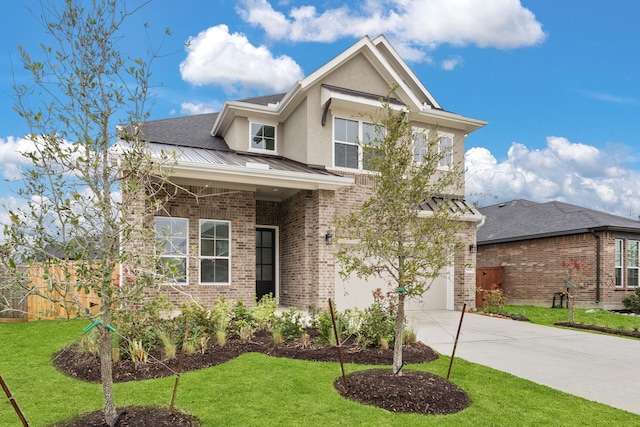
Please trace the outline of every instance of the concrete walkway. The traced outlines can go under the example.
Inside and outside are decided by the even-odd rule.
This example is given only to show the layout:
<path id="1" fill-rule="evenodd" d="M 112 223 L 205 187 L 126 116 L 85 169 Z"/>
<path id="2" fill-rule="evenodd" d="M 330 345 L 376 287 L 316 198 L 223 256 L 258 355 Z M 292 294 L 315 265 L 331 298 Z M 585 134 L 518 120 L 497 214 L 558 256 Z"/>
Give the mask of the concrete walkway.
<path id="1" fill-rule="evenodd" d="M 465 313 L 455 357 L 480 364 L 590 400 L 635 413 L 640 414 L 640 341 L 585 332 L 543 326 L 506 319 L 495 318 L 472 313 Z M 407 312 L 407 319 L 417 332 L 417 338 L 443 355 L 451 355 L 461 312 L 436 310 L 420 312 Z M 455 375 L 455 363 L 451 376 Z"/>

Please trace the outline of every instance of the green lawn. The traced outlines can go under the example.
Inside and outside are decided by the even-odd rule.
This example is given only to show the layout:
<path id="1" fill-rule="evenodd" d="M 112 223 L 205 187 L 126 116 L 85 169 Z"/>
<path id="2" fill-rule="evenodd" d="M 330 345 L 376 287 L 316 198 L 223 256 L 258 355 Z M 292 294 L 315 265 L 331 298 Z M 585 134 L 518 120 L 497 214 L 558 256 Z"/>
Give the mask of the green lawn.
<path id="1" fill-rule="evenodd" d="M 341 373 L 337 363 L 321 363 L 272 358 L 262 354 L 247 354 L 237 359 L 216 367 L 184 374 L 181 378 L 176 403 L 177 408 L 197 416 L 205 426 L 335 426 L 548 426 L 552 425 L 591 426 L 608 426 L 613 425 L 640 426 L 640 416 L 582 399 L 497 371 L 457 359 L 450 379 L 472 396 L 472 406 L 458 414 L 433 417 L 393 413 L 345 400 L 333 389 L 332 382 Z M 51 366 L 51 354 L 77 339 L 86 322 L 40 321 L 20 324 L 0 323 L 0 372 L 33 427 L 42 426 L 102 407 L 100 384 L 89 384 L 64 376 Z M 174 377 L 163 379 L 116 384 L 115 394 L 118 405 L 169 405 Z M 0 400 L 0 427 L 20 426 L 19 420 L 3 394 Z M 445 377 L 449 359 L 442 356 L 439 361 L 407 367 L 433 372 Z M 346 365 L 347 373 L 367 367 Z"/>
<path id="2" fill-rule="evenodd" d="M 594 325 L 616 329 L 630 331 L 640 331 L 640 316 L 632 316 L 616 313 L 609 312 L 605 310 L 588 310 L 576 308 L 574 312 L 574 322 L 590 325 Z M 513 305 L 505 305 L 501 312 L 512 314 L 518 313 L 524 315 L 533 323 L 550 326 L 558 322 L 568 322 L 568 309 L 564 308 L 553 308 Z"/>

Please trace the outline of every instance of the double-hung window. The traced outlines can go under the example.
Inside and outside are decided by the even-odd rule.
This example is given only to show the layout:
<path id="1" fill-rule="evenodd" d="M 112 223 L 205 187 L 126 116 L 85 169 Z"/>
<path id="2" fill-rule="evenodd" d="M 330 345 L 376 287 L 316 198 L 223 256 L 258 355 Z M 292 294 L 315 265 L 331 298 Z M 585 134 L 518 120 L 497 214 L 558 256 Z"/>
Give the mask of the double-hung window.
<path id="1" fill-rule="evenodd" d="M 639 270 L 640 266 L 639 257 L 639 251 L 640 241 L 634 240 L 629 240 L 627 244 L 627 287 L 637 287 L 639 284 Z"/>
<path id="2" fill-rule="evenodd" d="M 230 241 L 231 226 L 229 221 L 207 220 L 200 220 L 200 284 L 230 284 Z"/>
<path id="3" fill-rule="evenodd" d="M 188 254 L 188 220 L 184 218 L 155 217 L 155 222 L 157 245 L 159 256 L 158 273 L 162 275 L 166 281 L 170 281 L 185 284 L 187 280 Z"/>
<path id="4" fill-rule="evenodd" d="M 414 136 L 413 149 L 414 160 L 417 164 L 423 162 L 427 155 L 428 154 L 429 146 L 428 134 L 424 132 L 415 132 L 413 136 Z"/>
<path id="5" fill-rule="evenodd" d="M 276 152 L 276 127 L 272 125 L 250 122 L 250 149 L 261 150 Z"/>
<path id="6" fill-rule="evenodd" d="M 439 166 L 442 168 L 450 168 L 453 164 L 453 137 L 450 135 L 440 135 L 438 143 L 439 157 L 440 155 Z"/>
<path id="7" fill-rule="evenodd" d="M 384 128 L 378 127 L 372 123 L 340 118 L 334 118 L 334 163 L 336 167 L 364 170 L 371 170 L 371 159 L 374 154 L 375 146 L 379 145 L 381 137 L 384 137 Z"/>
<path id="8" fill-rule="evenodd" d="M 622 239 L 615 239 L 615 253 L 614 257 L 615 271 L 615 287 L 623 287 L 624 284 L 623 279 L 624 275 L 623 274 L 623 250 L 624 248 Z"/>

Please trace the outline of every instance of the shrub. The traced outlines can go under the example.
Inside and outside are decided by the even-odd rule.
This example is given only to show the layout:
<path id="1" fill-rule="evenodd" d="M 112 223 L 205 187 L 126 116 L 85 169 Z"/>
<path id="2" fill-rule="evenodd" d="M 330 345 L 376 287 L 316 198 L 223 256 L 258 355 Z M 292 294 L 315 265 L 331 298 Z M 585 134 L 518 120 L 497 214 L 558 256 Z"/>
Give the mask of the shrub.
<path id="1" fill-rule="evenodd" d="M 500 313 L 506 303 L 506 296 L 502 288 L 500 288 L 495 284 L 491 284 L 490 289 L 484 291 L 483 298 L 483 304 L 482 311 L 493 313 Z"/>
<path id="2" fill-rule="evenodd" d="M 626 308 L 636 313 L 640 313 L 640 287 L 637 287 L 634 295 L 631 295 L 625 298 L 624 298 L 622 302 L 625 307 Z"/>
<path id="3" fill-rule="evenodd" d="M 256 301 L 256 306 L 252 311 L 256 324 L 256 330 L 269 330 L 272 328 L 275 316 L 275 312 L 278 306 L 279 302 L 278 298 L 274 298 L 272 294 L 268 294 L 263 296 L 259 301 Z"/>
<path id="4" fill-rule="evenodd" d="M 360 332 L 364 334 L 373 345 L 380 345 L 383 338 L 387 343 L 393 341 L 395 333 L 395 325 L 397 317 L 395 306 L 398 297 L 388 291 L 385 295 L 379 287 L 373 293 L 374 302 L 361 313 L 361 323 Z"/>
<path id="5" fill-rule="evenodd" d="M 291 340 L 300 337 L 304 332 L 304 325 L 302 313 L 300 313 L 296 308 L 292 307 L 287 311 L 283 312 L 280 316 L 275 316 L 273 329 L 279 331 L 285 340 Z"/>
<path id="6" fill-rule="evenodd" d="M 335 345 L 339 342 L 343 341 L 345 337 L 344 333 L 347 329 L 347 325 L 348 321 L 347 317 L 344 313 L 338 312 L 335 313 L 336 323 L 336 328 L 338 332 L 339 339 L 337 342 L 335 336 L 330 312 L 326 311 L 318 317 L 318 336 L 317 340 L 321 343 Z"/>

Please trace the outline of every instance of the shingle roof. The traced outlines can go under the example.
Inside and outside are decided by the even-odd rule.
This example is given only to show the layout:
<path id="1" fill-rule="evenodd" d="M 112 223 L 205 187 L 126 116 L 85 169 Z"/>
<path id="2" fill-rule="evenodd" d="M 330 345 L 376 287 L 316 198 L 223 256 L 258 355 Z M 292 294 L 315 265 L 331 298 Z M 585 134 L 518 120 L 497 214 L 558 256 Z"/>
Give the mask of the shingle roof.
<path id="1" fill-rule="evenodd" d="M 218 113 L 210 113 L 204 114 L 144 122 L 142 129 L 142 139 L 149 142 L 166 144 L 170 145 L 219 150 L 224 151 L 231 151 L 223 138 L 212 136 L 211 132 Z"/>
<path id="2" fill-rule="evenodd" d="M 268 95 L 237 100 L 237 102 L 241 102 L 261 105 L 266 106 L 270 104 L 276 104 L 280 102 L 284 97 L 287 93 L 281 93 L 279 94 L 274 94 Z"/>
<path id="3" fill-rule="evenodd" d="M 485 222 L 477 231 L 477 241 L 479 245 L 532 239 L 537 238 L 585 233 L 591 230 L 607 230 L 640 233 L 640 222 L 630 219 L 582 207 L 555 201 L 544 203 L 539 203 L 521 199 L 480 208 L 479 211 L 486 217 Z"/>

